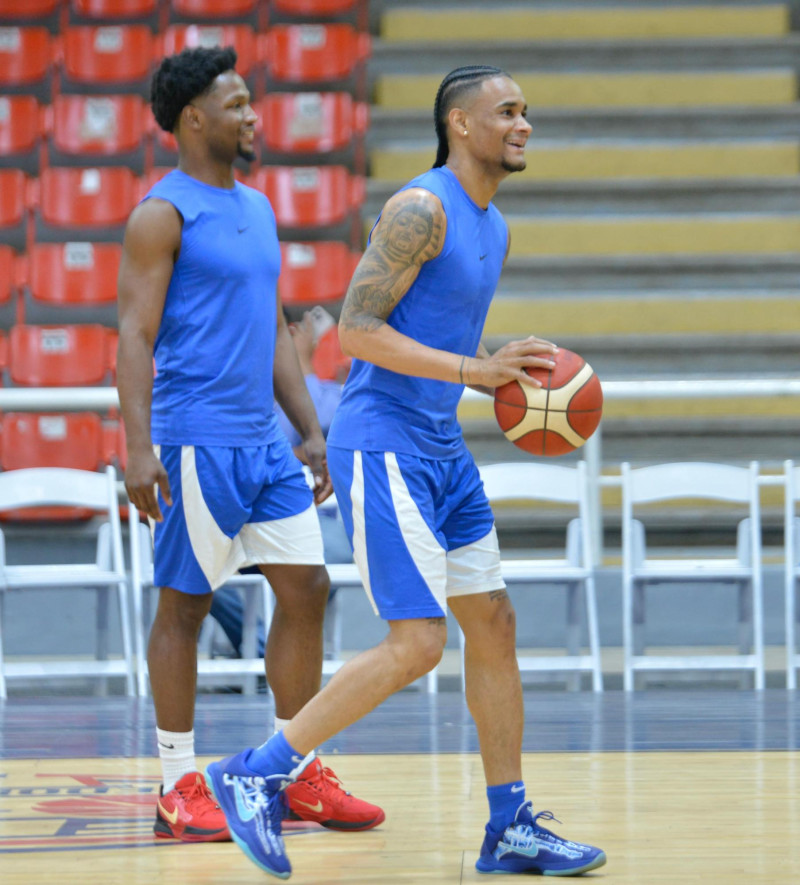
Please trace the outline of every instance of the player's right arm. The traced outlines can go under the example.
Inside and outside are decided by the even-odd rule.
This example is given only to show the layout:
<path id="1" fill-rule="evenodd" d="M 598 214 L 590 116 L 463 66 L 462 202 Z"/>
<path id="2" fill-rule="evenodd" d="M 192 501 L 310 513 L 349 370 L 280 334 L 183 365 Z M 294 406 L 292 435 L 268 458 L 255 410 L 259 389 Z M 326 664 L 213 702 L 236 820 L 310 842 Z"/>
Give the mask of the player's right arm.
<path id="1" fill-rule="evenodd" d="M 447 219 L 439 197 L 422 188 L 410 188 L 397 193 L 387 202 L 367 248 L 353 276 L 343 304 L 339 326 L 340 343 L 346 354 L 402 374 L 470 385 L 492 388 L 515 379 L 527 384 L 536 383 L 524 371 L 525 366 L 552 367 L 549 357 L 555 349 L 552 344 L 533 337 L 506 345 L 490 358 L 479 358 L 474 354 L 461 355 L 427 346 L 399 332 L 387 323 L 388 317 L 410 288 L 424 263 L 438 256 L 444 243 Z"/>
<path id="2" fill-rule="evenodd" d="M 150 427 L 153 378 L 153 362 L 154 344 L 162 316 L 167 290 L 181 241 L 181 218 L 172 204 L 153 197 L 135 208 L 127 224 L 118 281 L 119 332 L 117 366 L 117 380 L 121 409 L 126 431 L 128 461 L 125 476 L 126 489 L 133 505 L 157 521 L 162 519 L 155 490 L 157 484 L 166 502 L 172 504 L 167 473 L 153 450 Z"/>

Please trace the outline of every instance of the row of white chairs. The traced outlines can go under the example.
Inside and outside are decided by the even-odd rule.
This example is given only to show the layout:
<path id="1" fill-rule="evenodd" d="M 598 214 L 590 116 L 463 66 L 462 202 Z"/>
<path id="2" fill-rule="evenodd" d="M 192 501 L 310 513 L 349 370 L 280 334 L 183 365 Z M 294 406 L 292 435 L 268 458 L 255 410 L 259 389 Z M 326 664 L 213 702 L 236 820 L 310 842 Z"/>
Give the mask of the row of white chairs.
<path id="1" fill-rule="evenodd" d="M 634 468 L 622 464 L 622 586 L 624 689 L 631 690 L 650 673 L 709 670 L 751 674 L 756 690 L 764 687 L 764 618 L 759 465 L 753 461 L 747 467 L 701 462 L 681 462 Z M 6 697 L 6 680 L 124 676 L 127 695 L 148 693 L 145 649 L 152 585 L 151 535 L 132 507 L 129 515 L 131 565 L 125 568 L 116 472 L 109 466 L 103 474 L 47 467 L 0 473 L 0 513 L 25 507 L 52 506 L 84 507 L 101 514 L 94 562 L 13 565 L 6 562 L 5 537 L 0 530 L 0 697 Z M 585 674 L 596 692 L 603 689 L 601 646 L 589 510 L 589 489 L 585 463 L 569 466 L 537 462 L 489 464 L 480 468 L 488 498 L 497 506 L 565 508 L 565 544 L 560 556 L 502 557 L 503 576 L 510 585 L 557 585 L 565 590 L 567 612 L 563 653 L 519 655 L 520 670 L 552 675 L 576 688 Z M 8 592 L 41 589 L 94 590 L 98 601 L 98 642 L 92 659 L 41 658 L 4 660 L 2 642 Z M 737 591 L 739 633 L 734 652 L 723 654 L 647 654 L 646 627 L 647 589 L 686 583 L 699 589 L 710 583 L 732 585 Z M 685 514 L 682 530 L 705 527 L 709 519 L 697 506 L 702 502 L 723 502 L 742 511 L 729 545 L 720 549 L 687 545 L 667 556 L 648 542 L 646 510 L 650 504 L 672 502 L 675 514 Z M 261 575 L 236 575 L 230 582 L 245 594 L 243 656 L 236 659 L 200 659 L 199 675 L 215 673 L 241 677 L 244 689 L 252 692 L 265 664 L 257 651 L 257 621 L 268 631 L 274 602 L 267 582 Z M 786 687 L 795 689 L 800 657 L 797 647 L 797 590 L 800 583 L 800 468 L 787 460 L 782 478 L 785 495 L 784 526 L 786 664 Z M 115 594 L 122 645 L 122 658 L 108 656 L 110 595 Z M 354 564 L 329 565 L 333 585 L 342 588 L 362 585 Z M 324 673 L 330 675 L 343 664 L 337 641 L 335 658 L 325 662 Z M 335 635 L 341 637 L 342 604 L 337 593 Z M 435 671 L 426 679 L 428 691 L 437 691 L 439 674 Z"/>

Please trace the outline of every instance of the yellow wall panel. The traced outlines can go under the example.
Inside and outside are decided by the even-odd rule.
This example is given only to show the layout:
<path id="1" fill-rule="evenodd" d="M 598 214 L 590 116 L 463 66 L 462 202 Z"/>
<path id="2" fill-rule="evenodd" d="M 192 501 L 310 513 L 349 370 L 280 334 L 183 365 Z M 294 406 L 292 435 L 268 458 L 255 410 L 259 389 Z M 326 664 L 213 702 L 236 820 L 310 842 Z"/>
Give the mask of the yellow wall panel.
<path id="1" fill-rule="evenodd" d="M 603 295 L 573 300 L 563 298 L 539 297 L 532 293 L 530 299 L 496 297 L 490 309 L 485 328 L 485 335 L 525 337 L 528 333 L 558 341 L 559 336 L 580 336 L 630 334 L 656 335 L 673 334 L 762 334 L 800 332 L 800 299 L 776 297 L 703 298 L 674 296 L 622 297 L 616 298 Z"/>
<path id="2" fill-rule="evenodd" d="M 388 41 L 422 41 L 507 40 L 511 34 L 515 40 L 553 40 L 660 39 L 715 36 L 766 37 L 783 35 L 789 31 L 789 10 L 786 4 L 727 6 L 720 5 L 672 6 L 668 4 L 647 8 L 614 7 L 594 8 L 589 4 L 579 9 L 533 9 L 505 8 L 499 3 L 491 9 L 461 10 L 443 10 L 412 8 L 388 9 L 381 18 L 381 37 Z"/>
<path id="3" fill-rule="evenodd" d="M 706 105 L 776 105 L 793 103 L 797 96 L 796 76 L 792 70 L 757 71 L 596 73 L 554 74 L 512 72 L 521 88 L 530 107 L 701 106 Z M 375 100 L 378 105 L 400 109 L 431 109 L 442 77 L 438 75 L 385 75 L 377 79 L 375 90 Z"/>
<path id="4" fill-rule="evenodd" d="M 698 216 L 626 218 L 616 216 L 605 218 L 508 219 L 511 231 L 511 255 L 518 255 L 707 254 L 749 254 L 798 253 L 800 249 L 800 217 L 785 216 L 707 217 Z"/>
<path id="5" fill-rule="evenodd" d="M 516 173 L 508 180 L 570 180 L 616 178 L 712 178 L 788 175 L 800 174 L 800 145 L 796 142 L 661 143 L 653 145 L 632 144 L 624 145 L 588 144 L 584 146 L 570 146 L 544 147 L 530 142 L 526 151 L 527 167 L 522 173 Z M 372 177 L 392 181 L 406 181 L 430 167 L 436 154 L 433 144 L 427 149 L 404 150 L 378 149 L 371 154 Z"/>

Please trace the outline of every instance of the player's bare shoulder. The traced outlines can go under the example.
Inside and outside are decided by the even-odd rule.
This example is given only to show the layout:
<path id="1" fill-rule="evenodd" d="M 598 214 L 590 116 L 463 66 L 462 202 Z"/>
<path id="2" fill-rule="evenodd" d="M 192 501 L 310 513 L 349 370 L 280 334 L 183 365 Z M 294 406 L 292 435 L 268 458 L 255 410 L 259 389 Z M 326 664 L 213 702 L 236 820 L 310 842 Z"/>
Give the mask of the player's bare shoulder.
<path id="1" fill-rule="evenodd" d="M 389 262 L 401 265 L 420 265 L 436 257 L 442 249 L 446 231 L 446 215 L 440 199 L 430 191 L 423 188 L 413 187 L 401 191 L 392 196 L 384 206 L 380 221 L 372 235 L 372 244 L 383 252 Z"/>
<path id="2" fill-rule="evenodd" d="M 150 248 L 155 246 L 177 248 L 180 244 L 183 219 L 176 207 L 167 200 L 156 197 L 152 197 L 136 205 L 130 215 L 125 230 L 125 244 L 128 249 L 134 248 L 138 245 L 145 245 Z"/>

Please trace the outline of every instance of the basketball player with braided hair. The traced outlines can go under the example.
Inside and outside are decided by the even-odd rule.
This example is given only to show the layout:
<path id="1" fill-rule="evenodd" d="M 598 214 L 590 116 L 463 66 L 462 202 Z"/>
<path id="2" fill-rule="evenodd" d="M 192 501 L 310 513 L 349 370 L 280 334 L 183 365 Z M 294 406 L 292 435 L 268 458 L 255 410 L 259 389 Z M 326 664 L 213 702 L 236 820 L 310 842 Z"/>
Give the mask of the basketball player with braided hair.
<path id="1" fill-rule="evenodd" d="M 455 412 L 465 384 L 488 391 L 511 380 L 537 385 L 523 370 L 527 367 L 552 367 L 556 345 L 536 337 L 510 342 L 490 356 L 479 339 L 509 246 L 507 225 L 491 201 L 502 179 L 525 168 L 524 148 L 531 130 L 521 89 L 510 75 L 496 67 L 462 67 L 447 75 L 439 88 L 434 109 L 438 148 L 435 165 L 387 200 L 349 287 L 340 318 L 340 340 L 354 360 L 328 438 L 328 466 L 361 576 L 375 611 L 388 622 L 389 633 L 381 643 L 351 659 L 281 732 L 262 746 L 210 765 L 207 774 L 236 839 L 258 866 L 286 877 L 291 871 L 280 834 L 281 794 L 303 768 L 295 761 L 438 664 L 446 642 L 446 605 L 452 610 L 465 636 L 466 700 L 476 724 L 487 786 L 489 818 L 476 869 L 482 872 L 576 876 L 605 864 L 605 854 L 599 848 L 563 839 L 541 825 L 554 817 L 526 800 L 521 767 L 523 705 L 515 642 L 515 615 L 502 578 L 494 520 L 474 461 L 466 446 Z M 253 815 L 255 784 L 260 788 L 260 814 Z"/>
<path id="2" fill-rule="evenodd" d="M 323 622 L 329 589 L 319 521 L 303 470 L 279 426 L 273 407 L 275 395 L 300 435 L 306 458 L 316 480 L 316 502 L 331 495 L 323 436 L 277 295 L 280 254 L 274 215 L 266 196 L 234 180 L 233 163 L 238 158 L 253 159 L 255 115 L 232 48 L 195 48 L 163 59 L 152 81 L 152 107 L 159 126 L 177 136 L 179 165 L 153 186 L 128 220 L 119 277 L 119 329 L 118 384 L 129 449 L 125 481 L 132 504 L 147 514 L 154 529 L 154 581 L 161 591 L 149 642 L 148 659 L 163 780 L 154 829 L 156 836 L 195 842 L 229 840 L 227 822 L 196 766 L 193 729 L 199 628 L 211 605 L 213 591 L 244 565 L 257 564 L 275 592 L 276 608 L 266 645 L 267 678 L 275 698 L 276 727 L 281 727 L 320 687 L 323 650 Z M 385 819 L 382 810 L 347 793 L 316 757 L 287 794 L 286 813 L 338 829 L 367 829 Z"/>

